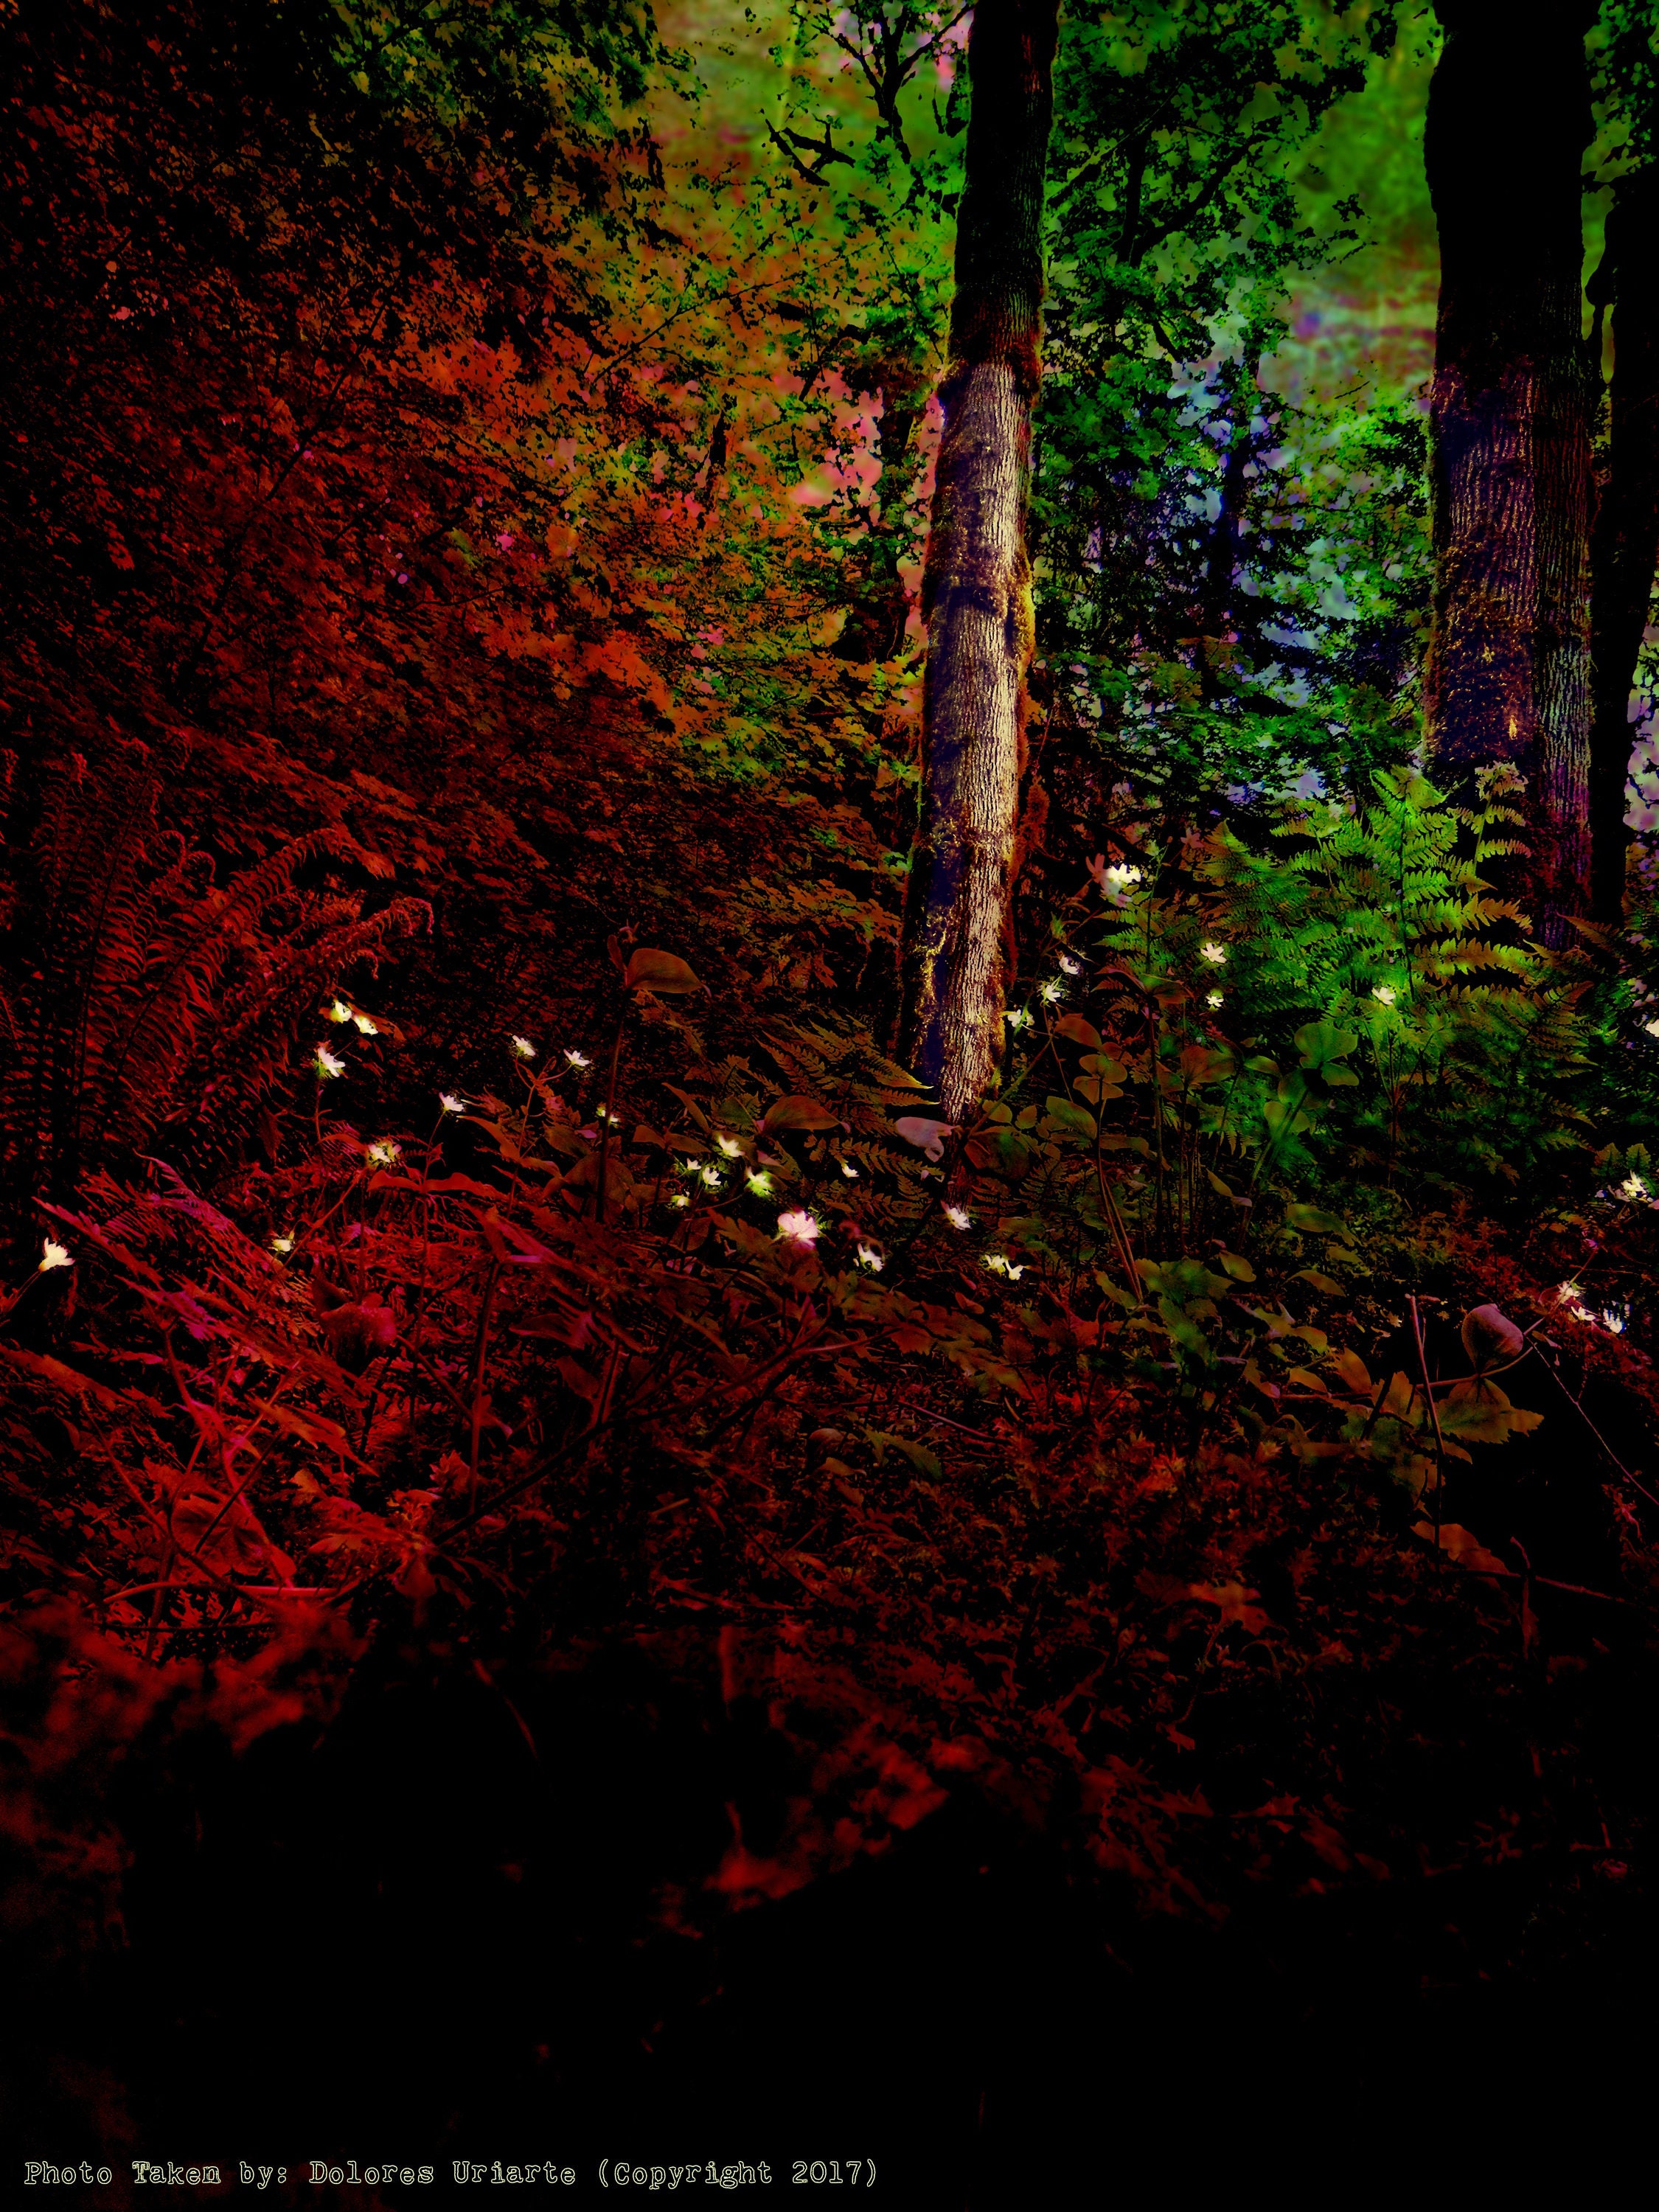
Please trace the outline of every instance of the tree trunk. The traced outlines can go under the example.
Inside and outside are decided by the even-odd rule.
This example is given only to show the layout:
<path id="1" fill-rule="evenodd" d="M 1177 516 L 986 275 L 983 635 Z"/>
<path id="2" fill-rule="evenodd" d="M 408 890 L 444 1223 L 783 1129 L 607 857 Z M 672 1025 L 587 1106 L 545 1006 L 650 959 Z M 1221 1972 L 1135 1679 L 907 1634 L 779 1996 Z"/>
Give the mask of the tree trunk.
<path id="1" fill-rule="evenodd" d="M 1510 875 L 1547 942 L 1564 941 L 1567 915 L 1585 912 L 1589 881 L 1589 568 L 1594 373 L 1583 337 L 1581 161 L 1593 131 L 1584 35 L 1596 16 L 1593 0 L 1553 0 L 1521 12 L 1508 0 L 1437 0 L 1447 40 L 1431 88 L 1424 153 L 1440 235 L 1442 271 L 1431 418 L 1435 586 L 1425 702 L 1426 742 L 1443 768 L 1455 774 L 1509 761 L 1526 777 L 1528 856 Z"/>
<path id="2" fill-rule="evenodd" d="M 957 1121 L 984 1091 L 1000 1058 L 1005 988 L 1012 964 L 1010 910 L 1018 849 L 1018 807 L 1033 618 L 1025 532 L 1042 276 L 1041 231 L 1059 0 L 980 0 L 968 48 L 971 99 L 948 364 L 939 390 L 944 418 L 921 602 L 929 639 L 924 682 L 921 818 L 913 855 L 901 953 L 900 1052 L 922 1079 L 937 1086 L 946 1117 Z"/>
<path id="3" fill-rule="evenodd" d="M 1659 164 L 1650 164 L 1620 182 L 1607 227 L 1606 254 L 1590 290 L 1601 307 L 1612 302 L 1615 363 L 1611 386 L 1608 465 L 1593 540 L 1592 722 L 1589 790 L 1593 912 L 1599 921 L 1617 927 L 1622 921 L 1629 836 L 1625 820 L 1632 741 L 1629 707 L 1659 558 Z"/>

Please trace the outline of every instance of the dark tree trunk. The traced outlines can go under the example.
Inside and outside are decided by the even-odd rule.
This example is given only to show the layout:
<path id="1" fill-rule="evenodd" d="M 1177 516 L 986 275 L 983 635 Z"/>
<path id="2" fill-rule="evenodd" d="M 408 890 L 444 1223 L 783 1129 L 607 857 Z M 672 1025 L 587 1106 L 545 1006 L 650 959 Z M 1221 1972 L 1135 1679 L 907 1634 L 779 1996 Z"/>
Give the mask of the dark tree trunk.
<path id="1" fill-rule="evenodd" d="M 921 1078 L 937 1087 L 947 1117 L 958 1120 L 986 1087 L 1000 1057 L 1005 989 L 1011 966 L 1011 913 L 1033 620 L 1026 532 L 1032 409 L 1036 392 L 1042 270 L 1041 234 L 1059 0 L 980 0 L 968 49 L 971 99 L 948 364 L 939 391 L 944 416 L 922 597 L 929 637 L 925 680 L 921 820 L 914 851 L 902 946 L 900 1051 Z"/>
<path id="2" fill-rule="evenodd" d="M 1594 0 L 1547 0 L 1523 11 L 1510 0 L 1437 0 L 1447 40 L 1431 88 L 1425 157 L 1439 228 L 1442 276 L 1431 410 L 1435 588 L 1425 700 L 1426 738 L 1445 775 L 1510 762 L 1526 777 L 1528 856 L 1510 877 L 1547 941 L 1562 941 L 1568 915 L 1586 911 L 1589 883 L 1589 556 L 1595 374 L 1583 337 L 1581 161 L 1593 130 L 1584 35 L 1597 15 Z"/>
<path id="3" fill-rule="evenodd" d="M 1659 164 L 1650 164 L 1620 182 L 1607 223 L 1605 258 L 1590 289 L 1599 306 L 1611 305 L 1616 365 L 1611 384 L 1608 465 L 1593 540 L 1592 722 L 1589 783 L 1593 909 L 1597 920 L 1616 926 L 1622 921 L 1629 837 L 1625 821 L 1632 738 L 1628 710 L 1659 557 Z"/>

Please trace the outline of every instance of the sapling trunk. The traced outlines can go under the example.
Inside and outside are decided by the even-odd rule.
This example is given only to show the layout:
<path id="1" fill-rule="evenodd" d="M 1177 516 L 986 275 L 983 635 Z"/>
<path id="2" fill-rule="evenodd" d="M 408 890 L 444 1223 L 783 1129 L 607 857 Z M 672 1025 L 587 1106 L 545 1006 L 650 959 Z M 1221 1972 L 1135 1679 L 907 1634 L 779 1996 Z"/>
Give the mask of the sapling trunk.
<path id="1" fill-rule="evenodd" d="M 1059 0 L 983 0 L 975 13 L 969 48 L 971 99 L 948 364 L 938 392 L 944 416 L 921 599 L 929 635 L 924 687 L 921 813 L 907 898 L 901 952 L 900 1052 L 923 1080 L 937 1087 L 945 1118 L 960 1121 L 988 1085 L 1001 1058 L 1005 988 L 1012 969 L 1010 908 L 1018 862 L 1018 808 L 1024 749 L 1025 680 L 1033 647 L 1033 607 L 1025 535 L 1042 273 L 1041 235 Z"/>

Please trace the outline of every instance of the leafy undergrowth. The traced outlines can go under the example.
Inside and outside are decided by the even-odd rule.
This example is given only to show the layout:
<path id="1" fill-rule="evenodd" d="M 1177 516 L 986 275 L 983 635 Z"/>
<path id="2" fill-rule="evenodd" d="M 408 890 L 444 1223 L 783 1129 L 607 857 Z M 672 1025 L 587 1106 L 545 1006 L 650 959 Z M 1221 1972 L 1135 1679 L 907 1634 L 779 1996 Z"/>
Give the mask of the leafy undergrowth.
<path id="1" fill-rule="evenodd" d="M 1330 1018 L 1230 1044 L 1180 963 L 1249 957 L 1176 903 L 1097 971 L 1067 954 L 1029 1016 L 1034 1043 L 971 1129 L 949 1129 L 855 1025 L 831 1016 L 755 1032 L 742 1054 L 710 1058 L 683 960 L 617 944 L 608 1054 L 506 1043 L 500 1094 L 436 1098 L 425 1127 L 367 1136 L 329 1111 L 345 1056 L 396 1051 L 389 1027 L 340 997 L 279 1142 L 202 1194 L 161 1161 L 89 1171 L 71 1204 L 46 1204 L 45 1260 L 12 1300 L 5 1342 L 9 1850 L 27 1956 L 47 1976 L 98 1960 L 146 1849 L 141 1808 L 179 1771 L 275 1757 L 292 1741 L 380 1771 L 392 1697 L 483 1700 L 482 1800 L 524 1759 L 550 1802 L 619 1801 L 617 1856 L 574 1849 L 547 1807 L 496 1854 L 509 1873 L 659 1961 L 641 2017 L 674 2013 L 675 1943 L 730 1940 L 734 1911 L 763 1910 L 973 1816 L 1041 1843 L 1082 1893 L 1116 1900 L 1115 1948 L 1164 1915 L 1220 1929 L 1322 1910 L 1407 1984 L 1549 1974 L 1598 1925 L 1616 1948 L 1639 1895 L 1651 1791 L 1623 1716 L 1646 1702 L 1656 1563 L 1642 1529 L 1656 1395 L 1638 1309 L 1594 1315 L 1572 1267 L 1640 1282 L 1652 1212 L 1612 1196 L 1508 1231 L 1447 1183 L 1395 1184 L 1376 1082 L 1342 1081 L 1360 1036 Z M 1298 1200 L 1279 1163 L 1352 1103 L 1352 1183 Z"/>

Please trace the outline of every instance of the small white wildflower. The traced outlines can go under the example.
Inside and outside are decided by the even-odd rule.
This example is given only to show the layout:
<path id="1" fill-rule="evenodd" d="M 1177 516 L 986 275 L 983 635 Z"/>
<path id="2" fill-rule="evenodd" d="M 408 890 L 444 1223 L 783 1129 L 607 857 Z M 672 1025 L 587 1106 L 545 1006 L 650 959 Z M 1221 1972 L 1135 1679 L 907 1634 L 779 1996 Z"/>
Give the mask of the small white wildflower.
<path id="1" fill-rule="evenodd" d="M 780 1215 L 778 1227 L 778 1238 L 802 1249 L 810 1249 L 820 1236 L 819 1224 L 810 1213 L 804 1211 L 791 1211 Z"/>
<path id="2" fill-rule="evenodd" d="M 741 1147 L 738 1140 L 728 1134 L 718 1134 L 715 1140 L 720 1152 L 728 1158 L 736 1158 L 740 1154 Z"/>
<path id="3" fill-rule="evenodd" d="M 1029 1012 L 1024 1009 L 1015 1009 L 1006 1012 L 1005 1018 L 1014 1030 L 1018 1031 L 1026 1026 L 1030 1018 Z"/>
<path id="4" fill-rule="evenodd" d="M 319 1042 L 313 1064 L 319 1079 L 327 1079 L 343 1075 L 346 1064 L 328 1048 L 325 1043 Z"/>
<path id="5" fill-rule="evenodd" d="M 1224 994 L 1218 990 L 1207 994 L 1206 1004 L 1212 1010 L 1219 1010 L 1224 1003 Z"/>
<path id="6" fill-rule="evenodd" d="M 337 1025 L 349 1023 L 353 1018 L 352 1008 L 337 996 L 328 1010 L 328 1018 Z"/>
<path id="7" fill-rule="evenodd" d="M 880 1273 L 884 1267 L 884 1256 L 870 1245 L 860 1243 L 857 1247 L 857 1260 L 861 1266 L 873 1273 Z"/>
<path id="8" fill-rule="evenodd" d="M 401 1148 L 397 1142 L 388 1138 L 371 1142 L 367 1148 L 367 1158 L 371 1164 L 380 1167 L 389 1167 L 400 1157 Z"/>
<path id="9" fill-rule="evenodd" d="M 292 1236 L 274 1236 L 270 1241 L 270 1248 L 273 1253 L 283 1257 L 293 1251 L 295 1241 Z"/>
<path id="10" fill-rule="evenodd" d="M 1209 964 L 1218 966 L 1225 963 L 1228 957 L 1225 948 L 1212 941 L 1206 940 L 1200 947 L 1200 957 Z"/>
<path id="11" fill-rule="evenodd" d="M 1629 1201 L 1634 1202 L 1645 1200 L 1649 1194 L 1647 1184 L 1640 1176 L 1633 1172 L 1618 1187 L 1618 1195 Z"/>
<path id="12" fill-rule="evenodd" d="M 1644 1024 L 1645 1033 L 1659 1039 L 1659 1018 Z"/>
<path id="13" fill-rule="evenodd" d="M 691 1201 L 689 1194 L 682 1192 L 672 1195 L 668 1202 L 676 1208 L 688 1208 Z"/>
<path id="14" fill-rule="evenodd" d="M 700 1169 L 700 1178 L 703 1184 L 712 1188 L 719 1188 L 722 1179 L 720 1169 L 711 1163 Z"/>
<path id="15" fill-rule="evenodd" d="M 372 1018 L 361 1012 L 353 1015 L 354 1023 L 360 1033 L 367 1036 L 373 1036 L 380 1034 L 378 1026 Z"/>
<path id="16" fill-rule="evenodd" d="M 1009 1263 L 1004 1255 L 994 1253 L 988 1253 L 984 1255 L 983 1263 L 987 1269 L 996 1273 L 1005 1273 L 1007 1270 Z"/>
<path id="17" fill-rule="evenodd" d="M 1051 1004 L 1057 1002 L 1062 996 L 1061 986 L 1052 980 L 1044 982 L 1042 987 L 1041 994 L 1046 1002 Z"/>
<path id="18" fill-rule="evenodd" d="M 843 1159 L 839 1164 L 843 1177 L 849 1180 L 856 1180 L 860 1178 L 860 1170 L 850 1163 Z"/>
<path id="19" fill-rule="evenodd" d="M 1622 1334 L 1626 1325 L 1623 1317 L 1612 1309 L 1603 1310 L 1600 1318 L 1602 1325 L 1611 1333 L 1617 1334 Z"/>
<path id="20" fill-rule="evenodd" d="M 758 1196 L 770 1195 L 774 1188 L 772 1178 L 767 1171 L 761 1170 L 750 1173 L 747 1178 L 747 1187 L 751 1193 Z"/>
<path id="21" fill-rule="evenodd" d="M 441 1093 L 440 1097 L 441 1110 L 444 1114 L 461 1114 L 465 1110 L 466 1103 L 463 1097 L 450 1093 Z"/>
<path id="22" fill-rule="evenodd" d="M 1123 891 L 1143 881 L 1143 872 L 1139 868 L 1121 862 L 1103 870 L 1103 882 L 1115 890 Z"/>
<path id="23" fill-rule="evenodd" d="M 509 1037 L 509 1048 L 514 1057 L 523 1060 L 535 1058 L 537 1048 L 528 1040 L 520 1035 L 514 1034 Z"/>
<path id="24" fill-rule="evenodd" d="M 608 1118 L 609 1109 L 605 1102 L 599 1102 L 594 1105 L 592 1111 L 596 1121 L 602 1122 Z"/>
<path id="25" fill-rule="evenodd" d="M 74 1266 L 74 1261 L 67 1248 L 50 1238 L 43 1240 L 43 1255 L 36 1272 L 44 1273 Z"/>
<path id="26" fill-rule="evenodd" d="M 943 1209 L 947 1221 L 958 1231 L 965 1231 L 972 1225 L 972 1218 L 967 1209 L 954 1204 L 947 1204 Z"/>
<path id="27" fill-rule="evenodd" d="M 1375 1000 L 1385 1007 L 1392 1007 L 1395 1002 L 1398 993 L 1392 988 L 1383 985 L 1375 987 L 1371 994 Z"/>
<path id="28" fill-rule="evenodd" d="M 1075 977 L 1082 972 L 1080 963 L 1066 954 L 1061 954 L 1058 962 L 1063 974 L 1070 977 Z"/>
<path id="29" fill-rule="evenodd" d="M 592 1063 L 589 1056 L 576 1049 L 565 1048 L 562 1053 L 563 1058 L 571 1067 L 580 1070 L 588 1067 Z"/>

